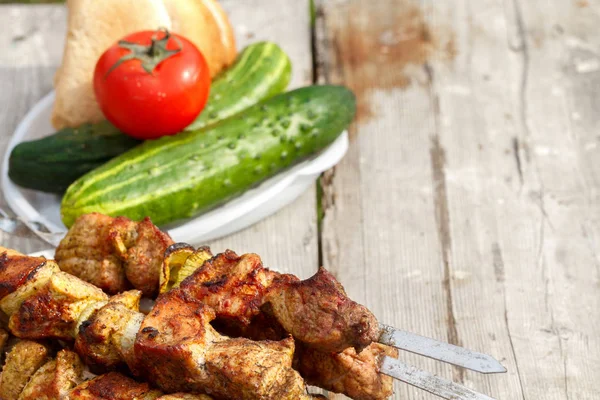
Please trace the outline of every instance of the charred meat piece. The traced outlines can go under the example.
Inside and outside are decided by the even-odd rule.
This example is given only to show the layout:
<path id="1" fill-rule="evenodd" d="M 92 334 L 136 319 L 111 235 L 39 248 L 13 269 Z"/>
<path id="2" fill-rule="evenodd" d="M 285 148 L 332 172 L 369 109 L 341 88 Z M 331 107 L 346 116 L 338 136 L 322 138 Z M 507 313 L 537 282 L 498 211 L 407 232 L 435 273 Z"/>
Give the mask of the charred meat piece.
<path id="1" fill-rule="evenodd" d="M 48 360 L 49 354 L 49 349 L 44 345 L 31 341 L 19 341 L 10 351 L 7 355 L 6 360 L 0 375 L 0 398 L 4 400 L 17 400 L 19 396 L 29 380 L 42 365 Z"/>
<path id="2" fill-rule="evenodd" d="M 43 288 L 49 281 L 52 275 L 60 271 L 58 265 L 53 261 L 48 260 L 44 264 L 32 271 L 16 290 L 0 299 L 0 309 L 6 316 L 10 316 L 18 310 L 23 302 Z M 8 271 L 6 275 L 10 279 L 10 271 Z"/>
<path id="3" fill-rule="evenodd" d="M 377 339 L 379 332 L 377 320 L 369 310 L 348 298 L 343 288 L 333 276 L 322 268 L 312 277 L 303 281 L 292 275 L 279 274 L 264 268 L 259 256 L 255 254 L 238 255 L 229 250 L 206 261 L 191 275 L 184 280 L 180 286 L 189 296 L 203 302 L 214 309 L 220 324 L 230 329 L 239 323 L 238 331 L 244 332 L 254 318 L 267 306 L 281 326 L 298 340 L 316 349 L 329 352 L 340 352 L 349 347 L 354 347 L 359 351 Z"/>
<path id="4" fill-rule="evenodd" d="M 158 291 L 160 267 L 165 249 L 174 242 L 167 234 L 162 232 L 147 218 L 138 223 L 123 217 L 112 218 L 98 213 L 90 213 L 78 218 L 56 250 L 56 259 L 61 269 L 97 286 L 110 294 L 114 294 L 126 290 L 132 286 L 140 290 L 148 297 L 155 295 Z"/>
<path id="5" fill-rule="evenodd" d="M 115 245 L 109 235 L 115 218 L 99 214 L 93 213 L 81 216 L 69 230 L 67 234 L 56 249 L 55 258 L 60 267 L 64 271 L 74 275 L 87 282 L 92 283 L 108 293 L 113 294 L 128 289 L 129 287 L 123 266 L 123 261 L 116 250 Z"/>
<path id="6" fill-rule="evenodd" d="M 306 388 L 301 377 L 292 367 L 294 343 L 291 338 L 281 341 L 254 341 L 243 338 L 231 339 L 220 335 L 209 323 L 215 318 L 214 311 L 205 304 L 191 298 L 181 289 L 174 289 L 160 296 L 152 311 L 143 322 L 135 344 L 135 353 L 138 358 L 138 367 L 145 377 L 167 392 L 183 391 L 188 392 L 204 392 L 217 398 L 248 399 L 298 399 L 304 396 Z"/>
<path id="7" fill-rule="evenodd" d="M 12 293 L 30 279 L 33 274 L 46 264 L 46 259 L 42 257 L 30 257 L 22 255 L 12 250 L 0 247 L 0 276 L 2 276 L 2 281 L 0 285 L 0 299 Z"/>
<path id="8" fill-rule="evenodd" d="M 125 273 L 128 280 L 136 289 L 141 290 L 146 297 L 153 297 L 158 293 L 160 269 L 165 251 L 170 245 L 174 243 L 168 234 L 162 232 L 157 227 L 153 225 L 149 218 L 147 218 L 136 224 L 135 233 L 131 236 L 121 235 L 117 234 L 116 238 L 122 238 L 127 237 L 128 241 L 123 241 L 125 247 L 119 246 L 121 256 L 124 260 Z M 123 219 L 118 218 L 115 222 L 116 226 L 112 228 L 117 232 L 120 232 L 117 222 Z M 125 230 L 128 224 L 123 224 Z"/>
<path id="9" fill-rule="evenodd" d="M 304 348 L 297 354 L 296 367 L 308 383 L 336 393 L 342 393 L 356 400 L 384 400 L 393 394 L 393 378 L 379 373 L 379 366 L 383 356 L 397 357 L 398 351 L 394 348 L 377 343 L 373 343 L 357 354 L 354 348 L 349 348 L 340 353 L 325 353 L 309 348 Z"/>
<path id="10" fill-rule="evenodd" d="M 263 268 L 260 257 L 255 254 L 247 254 L 239 256 L 231 250 L 227 250 L 203 263 L 194 273 L 183 281 L 180 286 L 189 296 L 198 300 L 213 308 L 218 317 L 236 321 L 243 325 L 248 325 L 252 317 L 259 314 L 265 292 L 270 282 L 272 273 Z"/>
<path id="11" fill-rule="evenodd" d="M 134 290 L 125 292 L 110 298 L 107 303 L 93 313 L 89 318 L 80 324 L 75 342 L 75 348 L 84 359 L 87 365 L 97 368 L 111 368 L 123 364 L 132 359 L 132 355 L 127 354 L 131 347 L 123 344 L 128 338 L 123 336 L 128 332 L 127 327 L 132 323 L 138 323 L 134 328 L 134 333 L 138 330 L 141 323 L 138 310 L 141 296 L 141 291 Z"/>
<path id="12" fill-rule="evenodd" d="M 75 327 L 83 310 L 91 303 L 109 298 L 98 288 L 62 271 L 52 274 L 48 282 L 22 303 L 19 308 L 9 319 L 9 328 L 12 334 L 20 338 L 35 339 L 41 339 L 50 337 L 67 340 L 75 338 Z"/>
<path id="13" fill-rule="evenodd" d="M 204 385 L 210 378 L 202 362 L 206 357 L 206 352 L 216 342 L 223 339 L 212 327 L 210 323 L 214 318 L 214 312 L 204 304 L 186 298 L 185 293 L 175 289 L 160 296 L 152 310 L 144 320 L 135 341 L 134 352 L 137 359 L 135 368 L 140 371 L 141 375 L 167 392 L 185 391 L 183 392 L 202 391 Z"/>
<path id="14" fill-rule="evenodd" d="M 119 373 L 114 372 L 110 372 L 80 385 L 70 392 L 65 400 L 129 400 L 133 399 L 140 400 L 153 400 L 159 398 L 162 394 L 160 391 L 152 389 L 147 383 L 140 383 Z"/>
<path id="15" fill-rule="evenodd" d="M 295 348 L 294 340 L 290 337 L 282 341 L 267 341 L 257 342 L 243 338 L 231 339 L 217 343 L 208 351 L 206 359 L 206 367 L 213 378 L 214 393 L 218 397 L 226 394 L 231 398 L 243 400 L 256 398 L 290 400 L 296 400 L 305 394 L 305 385 L 303 380 L 300 376 L 292 367 L 293 356 Z"/>
<path id="16" fill-rule="evenodd" d="M 378 322 L 372 313 L 365 307 L 349 299 L 340 283 L 328 272 L 324 268 L 320 268 L 317 274 L 307 280 L 301 281 L 291 275 L 283 275 L 275 280 L 269 288 L 266 299 L 270 304 L 274 314 L 281 325 L 298 340 L 315 349 L 327 352 L 341 352 L 352 346 L 359 351 L 378 339 L 379 331 Z"/>
<path id="17" fill-rule="evenodd" d="M 55 359 L 47 362 L 34 374 L 25 387 L 18 399 L 19 400 L 53 400 L 62 399 L 67 396 L 70 391 L 82 381 L 83 364 L 75 352 L 67 350 L 60 350 Z"/>

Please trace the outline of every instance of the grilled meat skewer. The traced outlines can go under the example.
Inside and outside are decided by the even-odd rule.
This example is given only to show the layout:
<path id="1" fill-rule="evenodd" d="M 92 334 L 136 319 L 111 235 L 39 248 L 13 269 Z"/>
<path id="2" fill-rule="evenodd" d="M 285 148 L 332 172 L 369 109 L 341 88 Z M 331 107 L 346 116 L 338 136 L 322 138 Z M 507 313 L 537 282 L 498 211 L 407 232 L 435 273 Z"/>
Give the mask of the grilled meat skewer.
<path id="1" fill-rule="evenodd" d="M 179 289 L 175 289 L 161 296 L 147 318 L 136 310 L 142 292 L 136 291 L 125 293 L 110 299 L 98 288 L 59 270 L 54 262 L 41 258 L 29 257 L 7 252 L 0 248 L 0 307 L 9 317 L 9 330 L 17 337 L 32 339 L 53 338 L 75 340 L 75 347 L 85 360 L 101 366 L 111 367 L 124 362 L 134 374 L 141 376 L 165 391 L 203 392 L 217 398 L 254 399 L 309 399 L 304 382 L 298 373 L 291 367 L 295 347 L 292 337 L 279 341 L 254 341 L 243 338 L 232 339 L 219 334 L 210 324 L 216 315 L 212 309 Z"/>
<path id="2" fill-rule="evenodd" d="M 293 275 L 282 274 L 263 268 L 259 255 L 247 254 L 240 257 L 230 250 L 209 261 L 207 267 L 200 263 L 195 266 L 199 270 L 182 288 L 215 309 L 219 318 L 229 316 L 246 325 L 259 313 L 262 306 L 269 303 L 274 315 L 285 330 L 308 346 L 327 352 L 341 352 L 350 347 L 360 350 L 378 339 L 379 327 L 376 319 L 370 311 L 349 299 L 336 279 L 323 269 L 314 277 L 306 281 L 301 281 Z M 146 297 L 154 295 L 159 290 L 161 265 L 166 248 L 173 243 L 169 236 L 162 232 L 147 219 L 137 223 L 122 217 L 115 218 L 93 213 L 81 216 L 69 231 L 57 249 L 55 258 L 61 269 L 97 286 L 111 294 L 128 289 L 128 284 L 142 291 Z"/>
<path id="3" fill-rule="evenodd" d="M 100 282 L 111 281 L 111 274 L 117 273 L 115 282 L 123 282 L 123 273 L 130 280 L 126 283 L 140 288 L 149 296 L 159 287 L 161 292 L 177 286 L 191 298 L 212 305 L 216 310 L 214 324 L 238 332 L 242 336 L 283 339 L 284 333 L 291 333 L 307 351 L 296 354 L 296 366 L 301 369 L 303 357 L 313 363 L 318 361 L 329 374 L 315 374 L 323 378 L 319 385 L 335 391 L 342 391 L 359 399 L 379 399 L 385 397 L 384 380 L 380 372 L 445 398 L 465 398 L 489 399 L 488 397 L 405 364 L 383 351 L 376 342 L 392 346 L 483 373 L 496 373 L 507 371 L 497 360 L 490 356 L 378 324 L 373 315 L 363 307 L 349 300 L 340 284 L 324 269 L 309 280 L 301 281 L 293 275 L 278 274 L 263 268 L 258 257 L 258 264 L 235 264 L 232 270 L 226 261 L 216 268 L 209 268 L 200 276 L 194 272 L 207 261 L 212 261 L 210 254 L 198 263 L 188 265 L 189 259 L 204 258 L 191 249 L 192 255 L 178 252 L 190 246 L 179 244 L 168 248 L 161 269 L 155 270 L 161 259 L 161 251 L 172 241 L 147 220 L 138 224 L 125 219 L 113 219 L 99 215 L 83 216 L 79 228 L 70 233 L 72 240 L 65 240 L 61 246 L 59 258 L 69 268 L 94 256 L 96 265 L 114 268 L 102 269 L 99 276 L 81 276 L 87 279 L 101 278 Z M 68 308 L 57 313 L 67 317 L 80 312 L 90 316 L 97 308 L 79 309 L 78 301 L 70 299 Z M 94 238 L 94 225 L 105 225 Z M 355 371 L 366 371 L 355 366 L 365 364 L 367 359 L 367 374 Z M 61 331 L 63 327 L 58 323 L 50 329 Z M 121 264 L 116 269 L 112 262 L 116 257 Z M 186 277 L 190 277 L 191 284 L 184 283 Z M 38 299 L 38 305 L 46 304 Z"/>
<path id="4" fill-rule="evenodd" d="M 259 256 L 255 254 L 246 254 L 239 256 L 228 249 L 198 266 L 197 270 L 180 283 L 180 289 L 213 308 L 218 317 L 247 326 L 253 318 L 260 314 L 263 307 L 268 304 L 273 315 L 279 324 L 297 340 L 303 341 L 304 345 L 323 351 L 340 353 L 351 346 L 359 351 L 378 339 L 379 330 L 377 321 L 373 314 L 363 306 L 349 299 L 341 286 L 330 273 L 321 268 L 317 274 L 303 282 L 292 274 L 281 274 L 264 268 Z"/>
<path id="5" fill-rule="evenodd" d="M 174 244 L 166 250 L 160 278 L 161 292 L 177 285 L 190 296 L 212 307 L 220 325 L 224 323 L 242 336 L 258 339 L 282 340 L 288 331 L 305 346 L 319 350 L 303 352 L 304 356 L 327 366 L 328 372 L 320 381 L 315 373 L 310 374 L 312 383 L 330 390 L 365 399 L 385 399 L 393 392 L 393 379 L 378 372 L 382 353 L 375 341 L 379 334 L 377 320 L 367 309 L 349 299 L 341 286 L 330 273 L 322 269 L 311 279 L 303 281 L 292 275 L 281 274 L 264 268 L 259 256 L 255 254 L 238 255 L 230 250 L 213 257 L 208 248 L 195 249 L 185 244 Z M 57 258 L 61 266 L 75 266 L 83 260 L 81 255 L 104 254 L 104 264 L 116 257 L 120 259 L 115 249 L 114 238 L 120 236 L 107 234 L 107 230 L 123 232 L 123 226 L 136 226 L 133 222 L 120 218 L 115 219 L 98 214 L 89 214 L 79 218 L 57 250 Z M 129 250 L 138 253 L 153 239 L 159 249 L 164 248 L 164 241 L 157 228 L 146 227 L 148 234 L 143 246 L 134 246 Z M 265 308 L 269 315 L 269 325 L 255 323 L 258 317 L 264 314 Z M 397 356 L 397 350 L 386 348 L 388 355 Z M 148 263 L 156 266 L 156 260 L 147 256 Z M 356 353 L 366 347 L 366 352 L 360 358 Z M 250 328 L 260 333 L 260 337 L 249 333 Z M 353 346 L 357 351 L 349 350 Z"/>
<path id="6" fill-rule="evenodd" d="M 398 357 L 397 349 L 372 342 L 364 341 L 357 328 L 364 319 L 372 326 L 378 326 L 366 309 L 348 299 L 341 286 L 329 272 L 322 268 L 315 276 L 303 281 L 292 275 L 279 274 L 263 267 L 259 256 L 255 254 L 238 255 L 230 250 L 206 260 L 202 254 L 208 252 L 208 248 L 201 248 L 188 257 L 197 268 L 184 268 L 191 274 L 187 277 L 180 273 L 173 285 L 214 309 L 220 326 L 227 332 L 239 336 L 261 339 L 281 340 L 290 331 L 300 347 L 296 354 L 295 366 L 311 384 L 361 400 L 380 400 L 388 398 L 393 392 L 393 378 L 379 373 L 379 366 L 384 355 Z M 180 244 L 171 246 L 182 252 L 190 251 L 191 247 Z M 356 343 L 369 344 L 361 351 L 355 350 Z M 167 256 L 164 263 L 169 263 L 172 258 Z M 344 349 L 338 353 L 336 346 Z"/>

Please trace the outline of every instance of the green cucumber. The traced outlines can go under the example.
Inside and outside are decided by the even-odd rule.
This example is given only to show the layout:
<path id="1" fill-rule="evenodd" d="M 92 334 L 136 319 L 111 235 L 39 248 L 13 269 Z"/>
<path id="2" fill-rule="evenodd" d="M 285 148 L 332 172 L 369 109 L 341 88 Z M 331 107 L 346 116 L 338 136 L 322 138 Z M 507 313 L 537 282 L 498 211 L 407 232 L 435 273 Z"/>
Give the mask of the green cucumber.
<path id="1" fill-rule="evenodd" d="M 63 193 L 70 184 L 86 173 L 104 164 L 111 159 L 137 146 L 140 142 L 123 134 L 106 121 L 96 124 L 86 124 L 78 128 L 65 128 L 54 134 L 39 140 L 21 143 L 13 149 L 9 162 L 9 177 L 17 184 L 23 187 L 53 193 Z M 260 42 L 249 46 L 239 55 L 235 63 L 212 82 L 210 95 L 207 105 L 201 114 L 186 130 L 196 130 L 234 115 L 263 100 L 284 91 L 291 79 L 291 62 L 283 50 L 274 43 Z"/>
<path id="2" fill-rule="evenodd" d="M 12 181 L 23 187 L 53 193 L 64 193 L 70 184 L 86 173 L 138 145 L 141 142 L 123 134 L 116 128 L 105 121 L 97 124 L 85 124 L 78 128 L 66 128 L 50 136 L 35 141 L 19 143 L 12 151 L 9 160 L 9 167 L 8 174 Z"/>
<path id="3" fill-rule="evenodd" d="M 310 86 L 279 95 L 254 106 L 242 113 L 202 129 L 146 142 L 77 180 L 67 191 L 62 202 L 61 213 L 63 222 L 70 227 L 81 214 L 97 212 L 113 216 L 124 215 L 136 221 L 148 216 L 157 224 L 161 225 L 200 214 L 239 195 L 252 187 L 316 153 L 331 144 L 348 125 L 354 117 L 356 105 L 353 93 L 342 86 Z"/>
<path id="4" fill-rule="evenodd" d="M 226 70 L 213 81 L 209 98 L 205 108 L 198 118 L 185 131 L 196 130 L 234 115 L 263 100 L 283 92 L 287 87 L 291 78 L 292 67 L 290 59 L 278 45 L 268 42 L 260 42 L 249 46 L 239 55 L 234 65 Z"/>

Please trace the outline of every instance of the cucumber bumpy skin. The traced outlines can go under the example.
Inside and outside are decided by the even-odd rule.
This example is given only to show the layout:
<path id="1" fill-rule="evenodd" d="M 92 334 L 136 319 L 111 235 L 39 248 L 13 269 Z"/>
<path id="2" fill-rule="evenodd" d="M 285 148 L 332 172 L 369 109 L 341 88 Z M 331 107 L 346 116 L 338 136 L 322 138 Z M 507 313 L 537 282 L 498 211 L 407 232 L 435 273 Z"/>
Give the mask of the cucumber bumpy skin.
<path id="1" fill-rule="evenodd" d="M 12 151 L 9 162 L 9 177 L 17 184 L 23 187 L 46 192 L 61 194 L 77 179 L 86 173 L 104 164 L 113 158 L 139 145 L 139 141 L 123 134 L 108 122 L 102 122 L 95 124 L 86 124 L 77 128 L 65 128 L 48 137 L 33 141 L 21 143 Z M 291 61 L 284 51 L 276 44 L 268 42 L 259 42 L 248 46 L 240 54 L 234 64 L 213 80 L 207 105 L 201 114 L 186 130 L 196 130 L 232 116 L 257 103 L 284 91 L 291 78 Z"/>
<path id="2" fill-rule="evenodd" d="M 62 194 L 76 179 L 113 158 L 140 144 L 138 140 L 122 134 L 118 129 L 106 121 L 94 124 L 85 124 L 77 128 L 65 128 L 50 136 L 34 141 L 20 143 L 10 153 L 8 174 L 12 181 L 22 187 L 52 193 Z"/>
<path id="3" fill-rule="evenodd" d="M 292 67 L 289 57 L 278 45 L 270 42 L 260 42 L 248 46 L 238 57 L 235 63 L 216 78 L 211 85 L 209 99 L 205 108 L 196 120 L 184 130 L 192 131 L 217 122 L 239 113 L 251 106 L 261 101 L 283 92 L 287 87 L 291 79 Z"/>
<path id="4" fill-rule="evenodd" d="M 310 86 L 276 96 L 250 108 L 243 113 L 197 131 L 187 132 L 153 141 L 148 141 L 84 176 L 69 187 L 63 199 L 61 211 L 63 222 L 70 227 L 81 214 L 98 212 L 113 216 L 124 215 L 136 221 L 148 216 L 157 224 L 161 225 L 197 215 L 240 195 L 252 187 L 318 152 L 333 142 L 351 122 L 356 110 L 355 97 L 351 91 L 342 86 Z"/>

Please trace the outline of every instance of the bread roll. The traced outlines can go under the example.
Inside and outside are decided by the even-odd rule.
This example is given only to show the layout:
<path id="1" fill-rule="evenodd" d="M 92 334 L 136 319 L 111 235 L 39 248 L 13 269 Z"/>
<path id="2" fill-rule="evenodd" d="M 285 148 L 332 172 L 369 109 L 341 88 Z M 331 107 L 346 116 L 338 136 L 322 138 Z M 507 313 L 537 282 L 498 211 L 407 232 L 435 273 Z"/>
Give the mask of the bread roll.
<path id="1" fill-rule="evenodd" d="M 214 0 L 164 0 L 166 6 L 171 19 L 173 31 L 187 38 L 195 44 L 205 56 L 212 76 L 213 77 L 234 61 L 237 54 L 233 30 L 227 16 L 219 4 Z"/>

